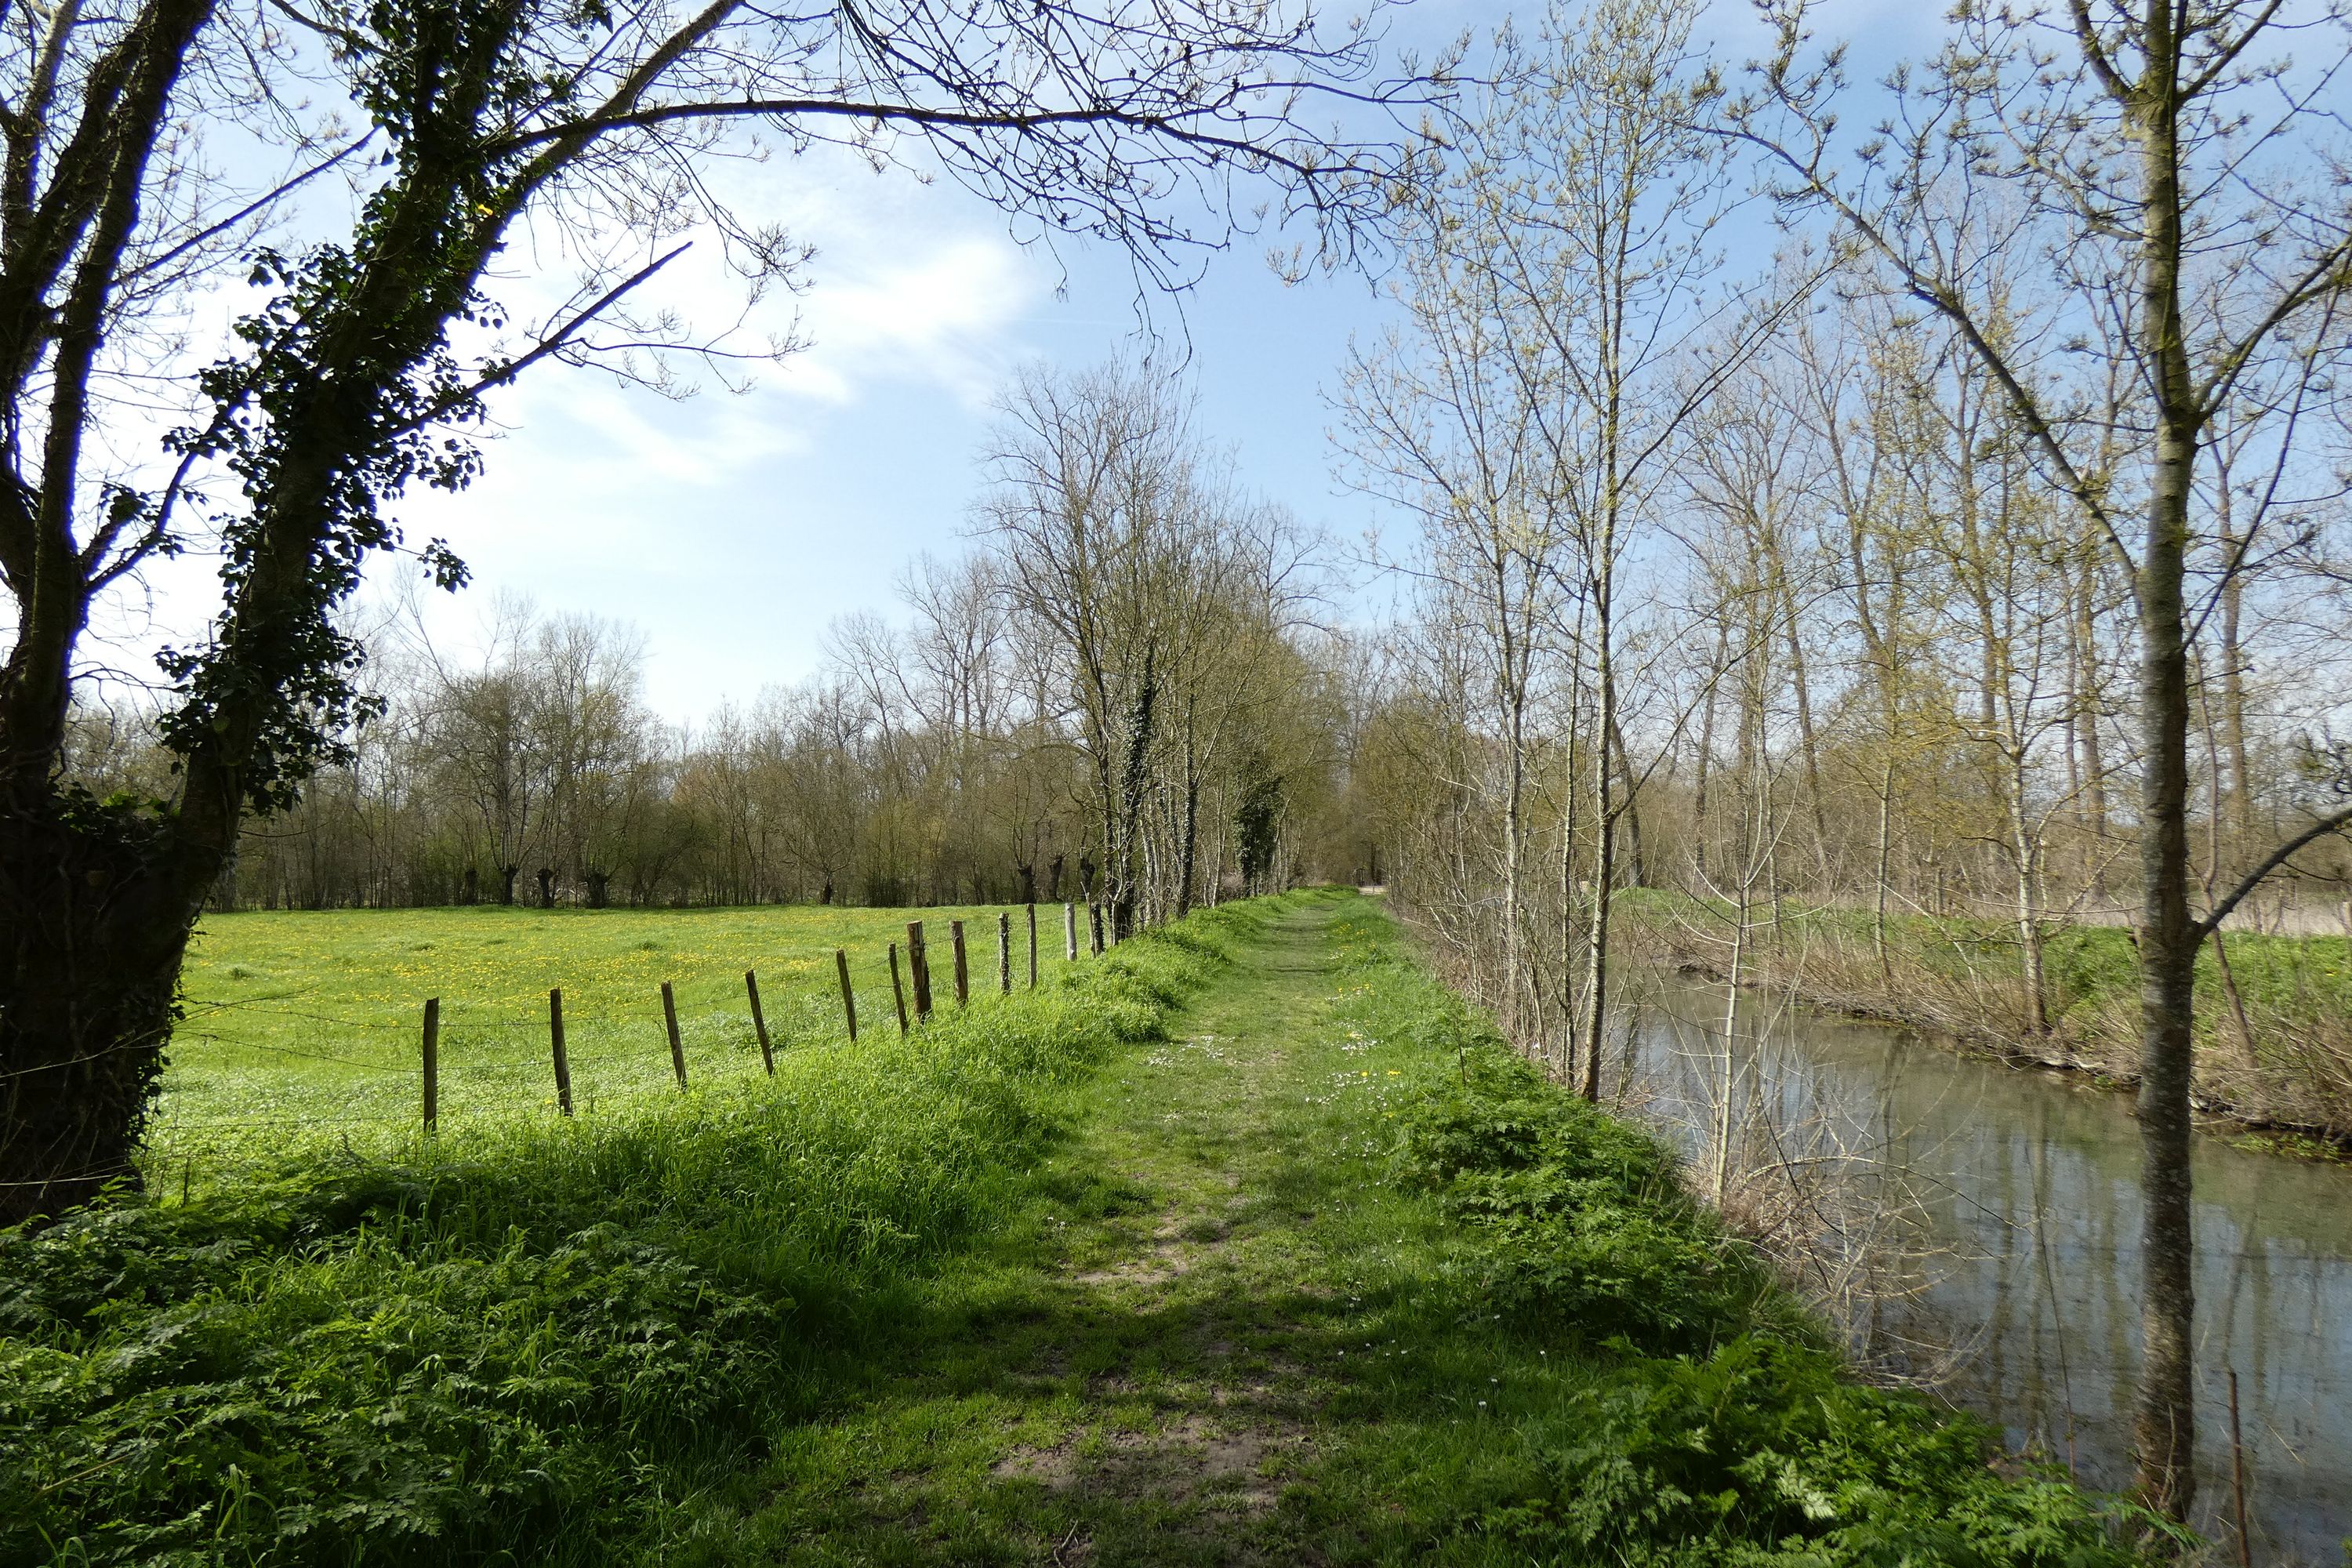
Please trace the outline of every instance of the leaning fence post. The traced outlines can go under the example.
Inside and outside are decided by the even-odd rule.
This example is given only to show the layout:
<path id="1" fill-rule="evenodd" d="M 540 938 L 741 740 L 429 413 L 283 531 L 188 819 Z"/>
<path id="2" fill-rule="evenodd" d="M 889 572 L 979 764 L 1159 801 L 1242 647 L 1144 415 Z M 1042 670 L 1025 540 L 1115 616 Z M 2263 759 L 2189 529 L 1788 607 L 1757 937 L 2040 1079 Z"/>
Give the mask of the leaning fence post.
<path id="1" fill-rule="evenodd" d="M 1066 961 L 1074 963 L 1078 955 L 1077 932 L 1075 904 L 1066 900 L 1064 905 L 1065 926 Z"/>
<path id="2" fill-rule="evenodd" d="M 953 965 L 953 984 L 957 1005 L 961 1007 L 968 1005 L 969 987 L 966 944 L 963 921 L 959 919 L 950 921 L 950 933 Z"/>
<path id="3" fill-rule="evenodd" d="M 1010 925 L 1009 911 L 999 911 L 997 950 L 1000 994 L 1009 995 L 1012 989 L 1011 968 Z"/>
<path id="4" fill-rule="evenodd" d="M 772 1078 L 774 1072 L 773 1053 L 770 1036 L 764 1018 L 755 972 L 747 970 L 744 976 L 755 1030 L 767 1074 Z"/>
<path id="5" fill-rule="evenodd" d="M 562 1007 L 562 994 L 560 987 L 550 991 L 550 1020 L 552 1065 L 559 1105 L 562 1114 L 568 1117 L 574 1114 Z"/>
<path id="6" fill-rule="evenodd" d="M 1037 984 L 1038 966 L 1038 948 L 1036 907 L 1034 901 L 1026 905 L 1026 913 L 1028 945 L 1028 988 L 1034 990 Z"/>
<path id="7" fill-rule="evenodd" d="M 438 1072 L 439 997 L 426 999 L 424 1006 L 422 1045 L 422 1105 L 424 1128 L 428 1134 L 437 1131 L 438 1092 Z"/>
<path id="8" fill-rule="evenodd" d="M 928 1021 L 933 1009 L 922 921 L 913 921 L 907 924 L 908 965 L 914 995 L 914 1011 L 917 1021 Z"/>
<path id="9" fill-rule="evenodd" d="M 898 1026 L 903 1037 L 908 1032 L 909 1026 L 905 991 L 902 984 L 898 943 L 892 942 L 888 944 L 889 969 Z"/>
<path id="10" fill-rule="evenodd" d="M 665 979 L 660 988 L 667 1035 L 676 1078 L 681 1090 L 686 1089 L 688 1079 L 686 1064 L 671 983 Z"/>
<path id="11" fill-rule="evenodd" d="M 845 950 L 836 947 L 836 966 L 847 1027 L 849 1040 L 854 1044 L 857 1037 L 857 1021 L 856 1005 Z"/>

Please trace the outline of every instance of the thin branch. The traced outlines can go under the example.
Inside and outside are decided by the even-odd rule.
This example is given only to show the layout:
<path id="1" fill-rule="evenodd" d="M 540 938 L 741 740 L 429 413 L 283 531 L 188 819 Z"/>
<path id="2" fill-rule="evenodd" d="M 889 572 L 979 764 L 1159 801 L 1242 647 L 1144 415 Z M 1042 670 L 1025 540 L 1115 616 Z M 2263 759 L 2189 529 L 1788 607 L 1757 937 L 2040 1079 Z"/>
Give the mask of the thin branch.
<path id="1" fill-rule="evenodd" d="M 2347 806 L 2315 821 L 2303 832 L 2284 842 L 2251 872 L 2201 920 L 2191 925 L 2191 936 L 2200 941 L 2215 931 L 2229 914 L 2271 874 L 2285 863 L 2293 855 L 2318 839 L 2352 825 L 2352 806 Z"/>
<path id="2" fill-rule="evenodd" d="M 628 293 L 653 277 L 692 247 L 690 240 L 677 247 L 624 279 L 567 320 L 560 329 L 520 357 L 485 374 L 465 387 L 448 393 L 409 419 L 387 427 L 381 437 L 387 442 L 423 427 L 491 388 L 509 384 L 530 365 L 555 353 L 595 319 Z"/>

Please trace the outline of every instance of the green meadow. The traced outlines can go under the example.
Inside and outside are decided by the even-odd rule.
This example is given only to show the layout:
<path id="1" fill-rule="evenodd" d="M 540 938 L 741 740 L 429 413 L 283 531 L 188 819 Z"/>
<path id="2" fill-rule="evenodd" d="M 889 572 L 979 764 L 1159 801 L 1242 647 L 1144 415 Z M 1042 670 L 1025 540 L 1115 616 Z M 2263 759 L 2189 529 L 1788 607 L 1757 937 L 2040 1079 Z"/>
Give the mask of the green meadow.
<path id="1" fill-rule="evenodd" d="M 421 1029 L 425 999 L 439 998 L 439 1123 L 442 1135 L 461 1137 L 488 1121 L 558 1112 L 550 1040 L 549 991 L 562 988 L 575 1109 L 593 1115 L 644 1093 L 676 1093 L 659 987 L 672 983 L 690 1082 L 731 1080 L 763 1072 L 743 975 L 756 972 L 772 1047 L 784 1053 L 847 1039 L 834 952 L 847 952 L 861 1031 L 898 1032 L 887 944 L 905 945 L 907 921 L 924 921 L 937 1007 L 953 1007 L 950 921 L 964 921 L 972 995 L 995 993 L 998 915 L 1011 916 L 1015 987 L 1027 988 L 1026 913 L 991 907 L 886 910 L 791 907 L 677 910 L 542 910 L 511 908 L 230 913 L 208 916 L 193 946 L 185 983 L 186 1019 L 175 1036 L 150 1153 L 158 1183 L 216 1180 L 255 1148 L 319 1141 L 381 1148 L 421 1130 Z M 1040 981 L 1055 980 L 1066 964 L 1061 905 L 1038 908 Z"/>

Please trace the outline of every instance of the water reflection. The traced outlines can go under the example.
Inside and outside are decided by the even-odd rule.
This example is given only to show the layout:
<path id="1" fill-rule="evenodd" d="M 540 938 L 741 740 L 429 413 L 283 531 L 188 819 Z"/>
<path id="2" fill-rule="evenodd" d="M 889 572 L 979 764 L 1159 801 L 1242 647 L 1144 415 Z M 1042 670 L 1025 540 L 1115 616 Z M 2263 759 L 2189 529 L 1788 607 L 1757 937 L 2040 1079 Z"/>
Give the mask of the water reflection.
<path id="1" fill-rule="evenodd" d="M 2114 1489 L 2127 1479 L 2130 1401 L 2137 1354 L 2138 1141 L 2127 1098 L 2048 1075 L 1963 1059 L 1894 1029 L 1847 1024 L 1752 1004 L 1743 1005 L 1734 1051 L 1735 1170 L 1763 1163 L 1768 1152 L 1841 1151 L 1870 1161 L 1845 1164 L 1848 1198 L 1861 1182 L 1877 1220 L 1910 1216 L 1913 1293 L 1880 1300 L 1857 1329 L 1867 1352 L 1939 1378 L 1949 1395 L 2004 1424 L 2012 1441 L 2071 1458 L 2086 1483 Z M 2254 1543 L 2264 1563 L 2344 1563 L 2352 1526 L 2352 1171 L 2244 1152 L 2203 1137 L 2195 1149 L 2200 1524 L 2220 1540 L 2231 1505 L 2227 1373 L 2237 1371 Z M 1633 1092 L 1704 1172 L 1710 1172 L 1724 1069 L 1720 992 L 1662 979 L 1621 1040 Z"/>

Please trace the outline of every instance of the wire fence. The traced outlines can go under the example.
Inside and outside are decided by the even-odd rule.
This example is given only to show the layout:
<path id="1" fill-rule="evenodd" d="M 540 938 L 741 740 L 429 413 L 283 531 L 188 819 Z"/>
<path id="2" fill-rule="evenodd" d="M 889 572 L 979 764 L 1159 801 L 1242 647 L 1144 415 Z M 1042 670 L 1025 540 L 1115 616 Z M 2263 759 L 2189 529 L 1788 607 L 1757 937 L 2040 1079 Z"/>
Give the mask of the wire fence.
<path id="1" fill-rule="evenodd" d="M 1035 986 L 1043 973 L 1106 947 L 1099 914 L 1069 905 L 998 910 L 981 921 L 908 921 L 905 939 L 854 956 L 846 945 L 775 957 L 766 986 L 756 966 L 722 981 L 704 971 L 624 997 L 608 979 L 590 987 L 587 1006 L 558 986 L 529 1014 L 444 994 L 366 1012 L 311 1002 L 315 990 L 191 1003 L 174 1038 L 222 1048 L 170 1073 L 148 1140 L 150 1156 L 185 1187 L 197 1161 L 240 1163 L 277 1148 L 267 1133 L 302 1139 L 368 1130 L 405 1138 L 521 1114 L 586 1115 L 618 1100 L 774 1073 L 777 1052 L 912 1032 L 938 1011 Z M 299 1043 L 261 1037 L 300 1029 Z"/>

